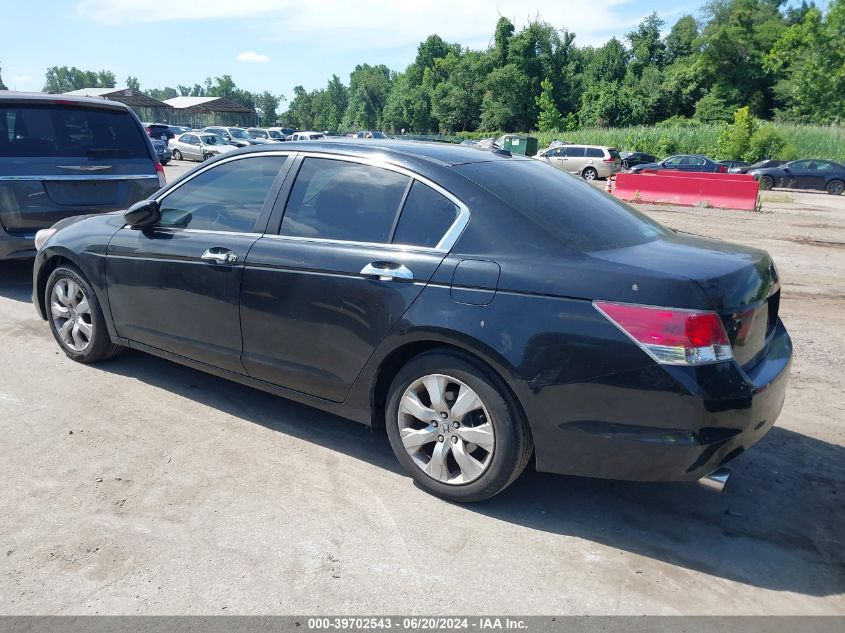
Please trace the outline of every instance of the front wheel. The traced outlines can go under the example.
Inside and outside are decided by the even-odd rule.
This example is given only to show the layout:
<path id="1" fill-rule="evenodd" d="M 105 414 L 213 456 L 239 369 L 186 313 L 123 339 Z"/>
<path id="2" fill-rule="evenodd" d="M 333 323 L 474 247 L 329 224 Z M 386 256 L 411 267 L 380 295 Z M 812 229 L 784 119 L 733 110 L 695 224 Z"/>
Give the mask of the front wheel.
<path id="1" fill-rule="evenodd" d="M 174 160 L 183 160 L 183 157 L 181 153 L 178 149 L 174 150 L 173 151 L 172 156 Z"/>
<path id="2" fill-rule="evenodd" d="M 582 175 L 583 179 L 590 181 L 596 180 L 598 178 L 598 174 L 596 168 L 588 167 L 583 170 Z"/>
<path id="3" fill-rule="evenodd" d="M 46 284 L 45 301 L 48 311 L 48 320 L 54 337 L 66 355 L 73 360 L 85 363 L 95 362 L 115 355 L 124 349 L 112 343 L 108 332 L 103 314 L 93 289 L 79 270 L 70 265 L 60 265 L 50 275 Z"/>
<path id="4" fill-rule="evenodd" d="M 425 490 L 444 499 L 457 502 L 474 502 L 492 497 L 513 482 L 524 469 L 532 452 L 530 432 L 519 407 L 500 379 L 471 358 L 455 352 L 445 350 L 428 352 L 413 359 L 399 371 L 390 388 L 386 417 L 386 429 L 394 453 L 406 472 Z"/>
<path id="5" fill-rule="evenodd" d="M 774 186 L 774 179 L 770 176 L 765 175 L 760 178 L 760 188 L 766 190 L 771 190 Z"/>
<path id="6" fill-rule="evenodd" d="M 828 194 L 835 195 L 841 195 L 845 189 L 845 183 L 841 180 L 831 180 L 827 185 L 826 190 Z"/>

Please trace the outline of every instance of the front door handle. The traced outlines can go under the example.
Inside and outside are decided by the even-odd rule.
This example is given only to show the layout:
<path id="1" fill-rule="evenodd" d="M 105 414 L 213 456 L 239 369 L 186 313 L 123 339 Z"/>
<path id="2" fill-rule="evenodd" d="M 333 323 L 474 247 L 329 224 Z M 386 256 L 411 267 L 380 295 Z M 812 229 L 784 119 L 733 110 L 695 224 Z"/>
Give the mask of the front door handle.
<path id="1" fill-rule="evenodd" d="M 403 265 L 391 262 L 371 262 L 362 268 L 360 274 L 368 278 L 384 281 L 395 280 L 413 280 L 414 278 L 412 271 Z"/>
<path id="2" fill-rule="evenodd" d="M 239 258 L 236 252 L 222 247 L 213 247 L 208 249 L 201 255 L 201 259 L 203 260 L 212 262 L 216 264 L 234 264 L 238 262 Z"/>

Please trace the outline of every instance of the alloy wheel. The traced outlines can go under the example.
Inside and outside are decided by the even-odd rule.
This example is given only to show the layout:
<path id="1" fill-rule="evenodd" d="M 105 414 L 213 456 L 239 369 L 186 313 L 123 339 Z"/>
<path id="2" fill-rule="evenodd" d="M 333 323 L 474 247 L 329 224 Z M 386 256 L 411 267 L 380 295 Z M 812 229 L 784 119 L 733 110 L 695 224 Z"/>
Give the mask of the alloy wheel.
<path id="1" fill-rule="evenodd" d="M 836 180 L 829 183 L 827 189 L 828 193 L 835 195 L 841 195 L 845 189 L 845 182 Z"/>
<path id="2" fill-rule="evenodd" d="M 487 470 L 491 462 L 495 445 L 494 429 L 486 407 L 475 391 L 462 381 L 444 374 L 430 374 L 417 379 L 405 391 L 399 404 L 398 421 L 400 437 L 405 449 L 417 467 L 434 479 L 443 483 L 455 485 L 468 483 L 477 479 Z"/>
<path id="3" fill-rule="evenodd" d="M 91 310 L 88 298 L 80 284 L 68 277 L 62 277 L 53 285 L 50 302 L 52 320 L 59 338 L 66 347 L 75 352 L 82 352 L 90 345 L 93 334 L 93 323 Z"/>
<path id="4" fill-rule="evenodd" d="M 583 173 L 583 178 L 586 180 L 591 181 L 596 179 L 597 177 L 597 173 L 594 169 L 590 168 L 587 168 Z"/>

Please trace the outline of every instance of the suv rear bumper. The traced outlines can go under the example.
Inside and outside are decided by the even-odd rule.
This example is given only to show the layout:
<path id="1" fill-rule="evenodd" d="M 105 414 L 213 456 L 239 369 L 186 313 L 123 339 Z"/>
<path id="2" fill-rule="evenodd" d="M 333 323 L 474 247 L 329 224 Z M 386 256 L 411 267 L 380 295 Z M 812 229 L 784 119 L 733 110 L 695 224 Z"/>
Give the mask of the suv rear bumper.
<path id="1" fill-rule="evenodd" d="M 527 383 L 510 382 L 526 410 L 534 438 L 538 470 L 563 474 L 640 481 L 688 481 L 697 480 L 730 461 L 755 444 L 771 429 L 783 405 L 792 359 L 792 343 L 783 325 L 779 322 L 765 358 L 747 372 L 734 362 L 691 367 L 654 365 L 645 369 L 606 376 L 582 383 L 529 388 Z"/>

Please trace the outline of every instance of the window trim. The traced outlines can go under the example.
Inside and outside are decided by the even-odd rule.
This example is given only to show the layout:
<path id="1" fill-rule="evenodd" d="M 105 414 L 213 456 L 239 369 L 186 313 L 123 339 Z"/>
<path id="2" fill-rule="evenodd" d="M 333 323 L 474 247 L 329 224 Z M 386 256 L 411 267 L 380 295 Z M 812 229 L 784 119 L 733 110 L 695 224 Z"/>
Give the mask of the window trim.
<path id="1" fill-rule="evenodd" d="M 262 229 L 249 232 L 241 232 L 217 231 L 210 229 L 193 229 L 187 228 L 154 226 L 154 230 L 187 231 L 194 232 L 236 234 L 254 236 L 261 236 L 266 233 L 267 225 L 278 194 L 287 179 L 296 152 L 280 150 L 281 151 L 253 152 L 226 157 L 220 160 L 209 163 L 203 163 L 183 178 L 161 192 L 153 199 L 160 205 L 162 200 L 200 175 L 223 164 L 254 157 L 278 156 L 287 158 L 281 165 L 278 173 L 267 192 L 256 222 Z"/>
<path id="2" fill-rule="evenodd" d="M 430 247 L 382 242 L 355 241 L 303 236 L 285 236 L 280 233 L 287 207 L 289 195 L 283 201 L 279 200 L 275 204 L 282 204 L 282 213 L 279 222 L 278 233 L 265 235 L 278 239 L 344 245 L 356 245 L 435 253 L 449 253 L 469 222 L 471 216 L 469 207 L 456 196 L 438 184 L 414 171 L 395 165 L 384 160 L 314 151 L 298 151 L 295 156 L 302 159 L 295 173 L 289 175 L 291 179 L 291 191 L 305 158 L 317 158 L 338 160 L 380 168 L 407 176 L 411 179 L 407 190 L 396 212 L 394 224 L 398 224 L 409 191 L 415 180 L 431 188 L 451 201 L 458 207 L 459 212 L 455 220 L 435 246 Z"/>

